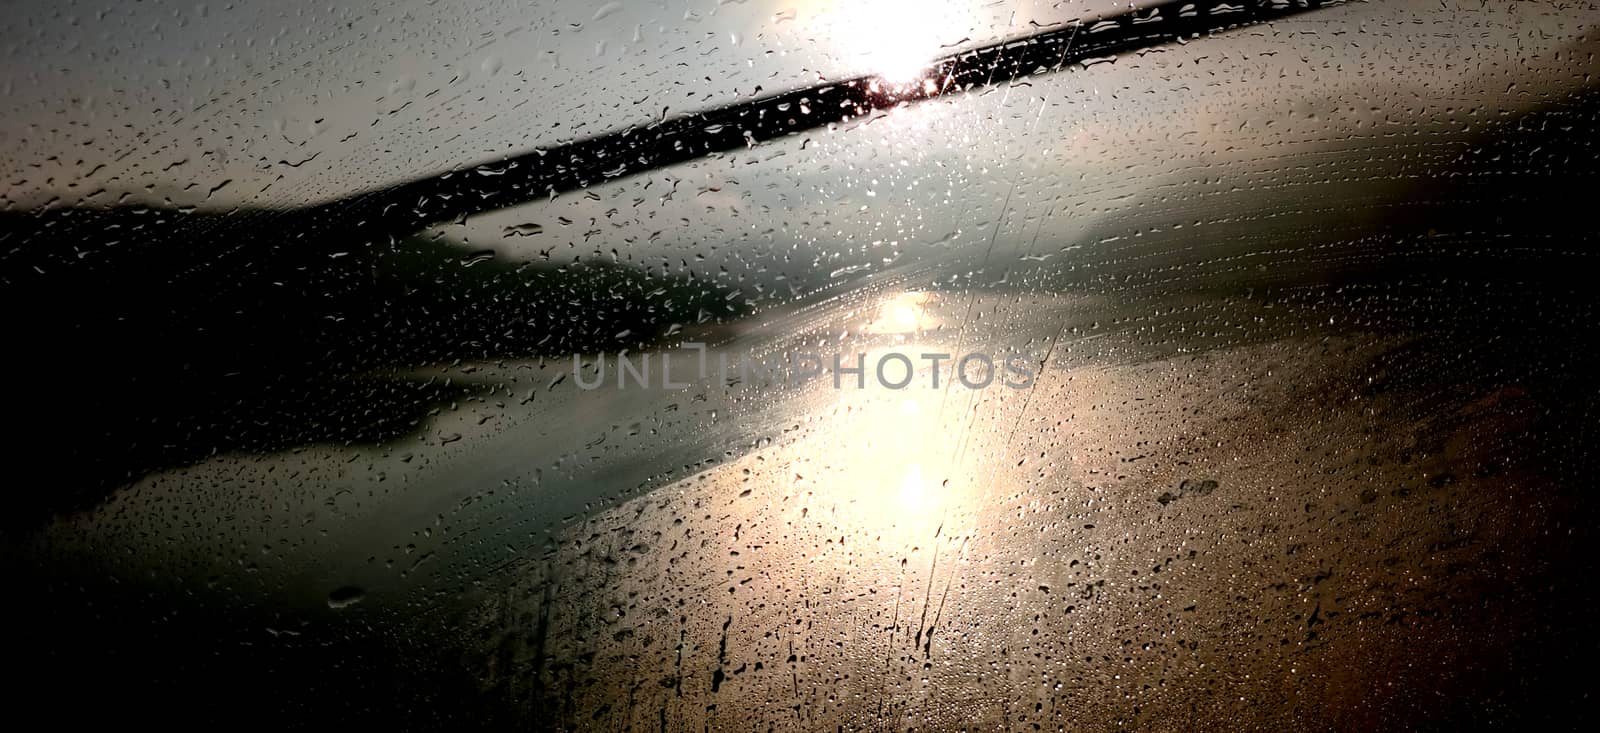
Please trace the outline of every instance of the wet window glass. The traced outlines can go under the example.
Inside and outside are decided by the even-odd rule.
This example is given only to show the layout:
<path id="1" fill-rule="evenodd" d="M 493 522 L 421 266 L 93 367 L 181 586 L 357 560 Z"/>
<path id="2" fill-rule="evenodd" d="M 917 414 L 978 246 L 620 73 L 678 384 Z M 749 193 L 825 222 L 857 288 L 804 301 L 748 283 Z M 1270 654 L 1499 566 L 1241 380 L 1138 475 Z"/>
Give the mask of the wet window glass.
<path id="1" fill-rule="evenodd" d="M 1376 730 L 1588 727 L 1595 507 L 1597 251 L 1587 212 L 1600 170 L 1600 6 L 1589 0 L 1257 0 L 1176 2 L 909 0 L 403 0 L 399 2 L 15 0 L 2 27 L 0 294 L 8 315 L 9 459 L 3 538 L 24 715 L 108 723 L 566 730 Z"/>

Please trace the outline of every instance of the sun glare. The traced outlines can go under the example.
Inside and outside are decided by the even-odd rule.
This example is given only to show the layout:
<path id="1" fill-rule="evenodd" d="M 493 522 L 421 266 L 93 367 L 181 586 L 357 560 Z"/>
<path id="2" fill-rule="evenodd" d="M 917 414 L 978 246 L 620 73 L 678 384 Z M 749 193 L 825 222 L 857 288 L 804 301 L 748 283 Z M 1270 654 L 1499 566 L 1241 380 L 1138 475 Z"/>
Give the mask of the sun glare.
<path id="1" fill-rule="evenodd" d="M 919 464 L 911 464 L 905 477 L 902 482 L 899 496 L 902 507 L 909 510 L 922 509 L 928 498 L 925 484 Z"/>
<path id="2" fill-rule="evenodd" d="M 938 320 L 932 310 L 934 300 L 930 293 L 923 292 L 904 292 L 887 299 L 878 307 L 871 320 L 865 326 L 862 332 L 874 334 L 909 334 L 933 329 L 938 326 Z"/>
<path id="3" fill-rule="evenodd" d="M 943 45 L 959 41 L 970 33 L 977 19 L 974 4 L 968 0 L 947 1 L 933 0 L 844 0 L 831 5 L 820 19 L 848 61 L 860 71 L 875 74 L 890 84 L 908 84 L 919 80 L 931 61 L 952 51 Z"/>

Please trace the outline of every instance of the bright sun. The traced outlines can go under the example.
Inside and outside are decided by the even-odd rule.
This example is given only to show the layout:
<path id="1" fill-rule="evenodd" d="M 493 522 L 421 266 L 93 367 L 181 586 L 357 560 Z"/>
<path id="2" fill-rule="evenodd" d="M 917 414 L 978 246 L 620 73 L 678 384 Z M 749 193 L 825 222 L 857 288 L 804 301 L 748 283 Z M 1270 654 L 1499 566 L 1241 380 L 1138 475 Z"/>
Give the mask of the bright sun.
<path id="1" fill-rule="evenodd" d="M 916 81 L 932 60 L 949 53 L 952 49 L 940 46 L 958 41 L 969 34 L 977 19 L 971 0 L 839 0 L 818 18 L 850 63 L 863 71 L 875 74 L 894 85 Z"/>

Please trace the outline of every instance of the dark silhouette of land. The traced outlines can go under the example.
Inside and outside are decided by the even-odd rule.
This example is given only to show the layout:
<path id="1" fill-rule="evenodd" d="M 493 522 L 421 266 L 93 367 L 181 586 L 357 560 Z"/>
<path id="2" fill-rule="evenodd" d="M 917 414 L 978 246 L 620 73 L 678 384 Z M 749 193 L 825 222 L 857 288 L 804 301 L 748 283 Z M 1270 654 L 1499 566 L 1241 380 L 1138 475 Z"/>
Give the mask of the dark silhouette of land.
<path id="1" fill-rule="evenodd" d="M 316 237 L 303 212 L 246 211 L 217 214 L 124 208 L 0 215 L 8 257 L 3 299 L 12 325 L 6 366 L 13 419 L 24 428 L 12 447 L 35 486 L 14 485 L 11 521 L 47 510 L 80 507 L 148 471 L 189 463 L 219 452 L 279 450 L 316 443 L 377 443 L 414 431 L 434 406 L 467 396 L 470 387 L 407 375 L 417 367 L 461 361 L 535 357 L 645 347 L 673 326 L 738 316 L 745 306 L 724 289 L 694 278 L 581 259 L 561 266 L 509 262 L 453 243 L 414 236 L 372 239 L 353 231 Z"/>

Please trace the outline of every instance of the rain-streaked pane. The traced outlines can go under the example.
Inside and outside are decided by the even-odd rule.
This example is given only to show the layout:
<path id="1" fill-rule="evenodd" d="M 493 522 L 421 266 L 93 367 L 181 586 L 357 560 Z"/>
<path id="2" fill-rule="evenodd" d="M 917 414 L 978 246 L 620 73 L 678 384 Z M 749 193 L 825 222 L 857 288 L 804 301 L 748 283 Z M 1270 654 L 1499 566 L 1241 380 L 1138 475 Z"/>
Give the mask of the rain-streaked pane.
<path id="1" fill-rule="evenodd" d="M 1183 2 L 687 2 L 115 3 L 23 3 L 5 27 L 0 277 L 16 334 L 8 364 L 15 424 L 6 565 L 17 578 L 25 706 L 87 697 L 107 720 L 561 730 L 1012 730 L 1579 727 L 1587 717 L 1595 419 L 1595 234 L 1584 216 L 1597 177 L 1596 4 L 1587 1 Z"/>

